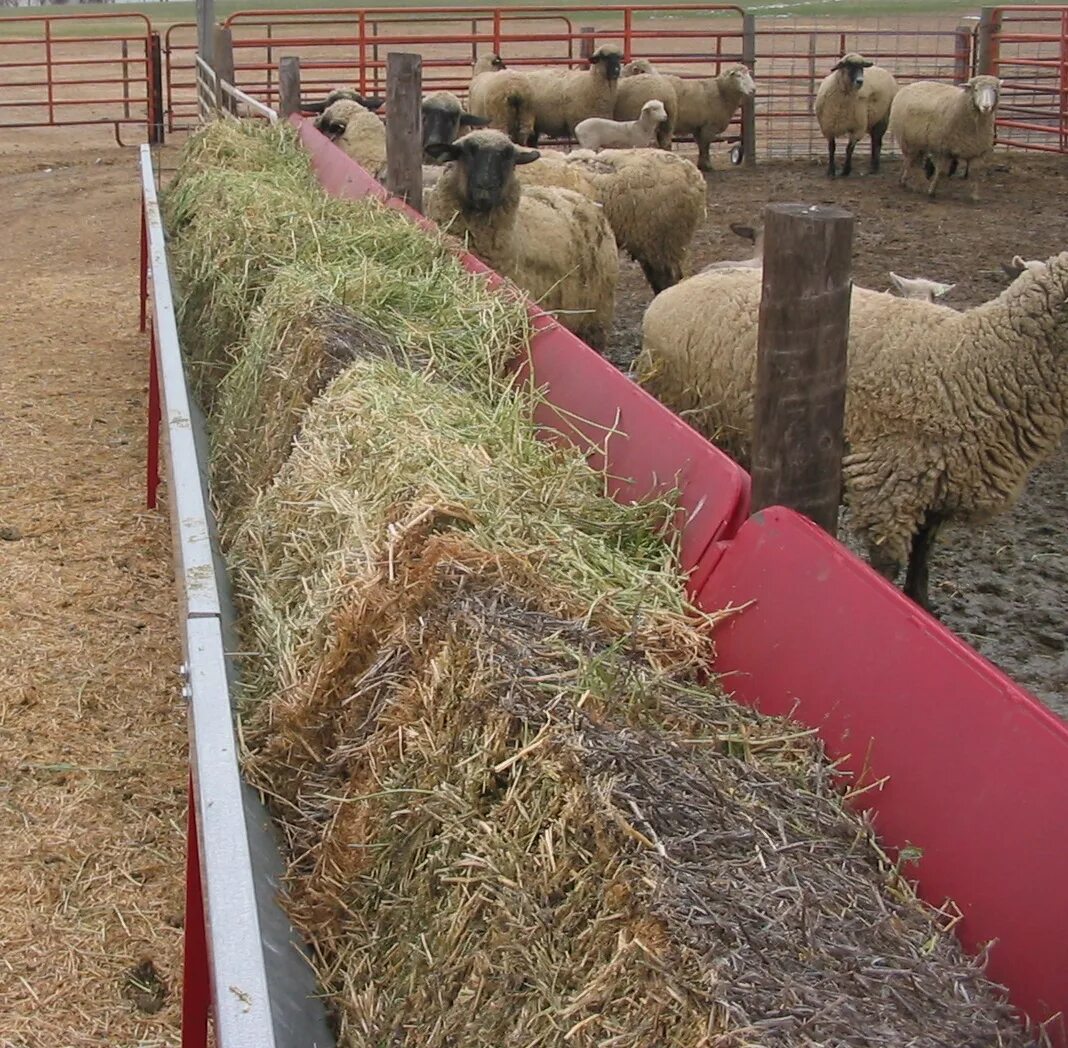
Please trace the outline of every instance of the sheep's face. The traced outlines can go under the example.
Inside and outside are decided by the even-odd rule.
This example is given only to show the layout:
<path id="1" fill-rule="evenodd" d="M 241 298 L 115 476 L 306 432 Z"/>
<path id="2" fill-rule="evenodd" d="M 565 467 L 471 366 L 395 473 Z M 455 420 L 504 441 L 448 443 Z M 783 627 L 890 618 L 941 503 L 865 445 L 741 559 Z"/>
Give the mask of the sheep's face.
<path id="1" fill-rule="evenodd" d="M 313 125 L 331 141 L 336 141 L 344 135 L 350 120 L 356 112 L 364 108 L 359 102 L 346 98 L 334 102 L 316 118 Z"/>
<path id="2" fill-rule="evenodd" d="M 655 70 L 651 63 L 646 60 L 641 59 L 632 61 L 623 66 L 621 72 L 621 77 L 628 77 L 640 75 L 647 75 L 654 74 Z"/>
<path id="3" fill-rule="evenodd" d="M 502 203 L 512 181 L 515 165 L 531 163 L 539 158 L 539 151 L 519 148 L 499 131 L 475 131 L 453 143 L 430 146 L 427 150 L 435 159 L 454 161 L 459 177 L 460 192 L 466 211 L 487 214 Z"/>
<path id="4" fill-rule="evenodd" d="M 606 80 L 615 81 L 620 77 L 623 61 L 623 56 L 617 47 L 613 45 L 601 45 L 590 58 L 591 69 L 598 69 Z"/>
<path id="5" fill-rule="evenodd" d="M 489 122 L 488 118 L 479 117 L 465 112 L 456 96 L 446 92 L 439 92 L 423 99 L 422 106 L 422 140 L 424 151 L 429 158 L 428 146 L 455 142 L 466 130 L 475 127 L 485 127 Z"/>
<path id="6" fill-rule="evenodd" d="M 645 103 L 642 107 L 641 114 L 649 120 L 659 123 L 666 121 L 669 118 L 665 108 L 661 101 L 654 99 Z"/>
<path id="7" fill-rule="evenodd" d="M 731 86 L 740 94 L 745 97 L 752 97 L 756 91 L 756 85 L 748 67 L 741 65 L 731 67 L 724 71 L 725 76 Z"/>
<path id="8" fill-rule="evenodd" d="M 855 54 L 845 55 L 833 68 L 833 71 L 837 71 L 844 91 L 858 90 L 863 86 L 865 69 L 869 68 L 875 63 Z"/>
<path id="9" fill-rule="evenodd" d="M 506 68 L 506 64 L 502 58 L 495 53 L 490 55 L 479 58 L 473 65 L 473 74 L 478 75 L 485 72 L 497 72 Z"/>
<path id="10" fill-rule="evenodd" d="M 972 95 L 973 102 L 977 110 L 983 114 L 992 112 L 998 106 L 1001 82 L 997 77 L 983 75 L 972 78 L 967 85 Z"/>
<path id="11" fill-rule="evenodd" d="M 921 277 L 913 278 L 904 278 L 890 271 L 891 283 L 893 287 L 902 298 L 929 302 L 933 302 L 947 295 L 956 285 L 944 283 Z"/>

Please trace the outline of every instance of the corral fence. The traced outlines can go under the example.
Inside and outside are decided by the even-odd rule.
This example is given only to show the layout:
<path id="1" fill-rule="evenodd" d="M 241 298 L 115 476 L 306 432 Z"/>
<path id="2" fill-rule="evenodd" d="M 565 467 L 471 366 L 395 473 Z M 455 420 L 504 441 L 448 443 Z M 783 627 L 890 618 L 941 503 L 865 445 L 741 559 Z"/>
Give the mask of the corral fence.
<path id="1" fill-rule="evenodd" d="M 75 13 L 61 16 L 21 15 L 0 20 L 0 128 L 84 125 L 111 125 L 121 146 L 123 127 L 142 128 L 150 144 L 163 141 L 163 68 L 161 39 L 145 15 Z"/>

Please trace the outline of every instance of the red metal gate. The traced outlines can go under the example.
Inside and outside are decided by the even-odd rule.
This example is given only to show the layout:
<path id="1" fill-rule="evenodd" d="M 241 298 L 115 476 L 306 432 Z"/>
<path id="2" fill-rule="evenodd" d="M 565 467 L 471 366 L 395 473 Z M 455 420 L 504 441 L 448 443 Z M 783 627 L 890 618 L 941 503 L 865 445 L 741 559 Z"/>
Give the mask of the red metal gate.
<path id="1" fill-rule="evenodd" d="M 1061 5 L 999 7 L 985 12 L 982 32 L 985 39 L 980 58 L 981 70 L 999 76 L 1003 82 L 998 124 L 998 143 L 1019 148 L 1064 154 L 1068 152 L 1068 6 Z"/>
<path id="2" fill-rule="evenodd" d="M 21 15 L 3 19 L 3 26 L 14 34 L 0 36 L 0 128 L 111 124 L 118 140 L 122 126 L 143 126 L 150 141 L 160 141 L 162 128 L 160 44 L 148 18 L 141 14 L 96 14 L 76 13 L 57 16 Z"/>

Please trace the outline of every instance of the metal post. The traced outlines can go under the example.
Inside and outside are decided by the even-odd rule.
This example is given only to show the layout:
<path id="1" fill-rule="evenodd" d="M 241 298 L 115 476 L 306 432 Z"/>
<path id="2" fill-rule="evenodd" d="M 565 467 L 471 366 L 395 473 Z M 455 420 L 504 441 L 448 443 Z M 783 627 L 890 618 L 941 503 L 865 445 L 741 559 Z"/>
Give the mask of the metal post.
<path id="1" fill-rule="evenodd" d="M 148 289 L 148 233 L 145 209 L 146 203 L 142 192 L 141 201 L 140 240 L 140 275 L 139 290 L 140 296 L 139 329 L 142 333 L 146 330 Z"/>
<path id="2" fill-rule="evenodd" d="M 804 514 L 835 536 L 840 505 L 850 297 L 853 215 L 839 207 L 776 203 L 765 208 L 762 300 L 759 313 L 757 376 L 755 393 L 752 466 L 754 510 L 781 504 Z"/>
<path id="3" fill-rule="evenodd" d="M 295 113 L 299 113 L 301 109 L 301 91 L 300 60 L 298 56 L 285 56 L 280 59 L 279 66 L 279 115 L 283 120 Z"/>
<path id="4" fill-rule="evenodd" d="M 128 51 L 128 42 L 124 39 L 121 43 L 122 86 L 124 117 L 128 119 L 130 115 L 129 92 L 129 74 Z"/>
<path id="5" fill-rule="evenodd" d="M 1001 29 L 999 14 L 999 9 L 991 7 L 985 7 L 981 9 L 978 31 L 977 75 L 997 75 L 998 57 L 998 35 Z"/>
<path id="6" fill-rule="evenodd" d="M 218 108 L 236 114 L 236 101 L 222 90 L 223 81 L 235 86 L 235 69 L 231 29 L 221 24 L 216 24 L 214 31 L 213 47 L 214 59 L 213 67 L 217 77 L 217 91 L 216 104 Z"/>
<path id="7" fill-rule="evenodd" d="M 163 79 L 162 72 L 162 53 L 161 38 L 159 32 L 152 32 L 150 36 L 149 51 L 149 118 L 148 141 L 150 145 L 164 145 Z"/>
<path id="8" fill-rule="evenodd" d="M 756 166 L 756 138 L 755 97 L 745 99 L 741 108 L 741 123 L 743 164 L 749 167 Z M 755 78 L 756 50 L 756 17 L 747 13 L 743 17 L 742 60 Z"/>
<path id="9" fill-rule="evenodd" d="M 183 955 L 182 1020 L 182 1048 L 208 1048 L 208 1021 L 211 1008 L 211 998 L 203 896 L 194 795 L 191 778 L 188 793 L 186 883 Z"/>
<path id="10" fill-rule="evenodd" d="M 146 450 L 146 501 L 148 509 L 156 509 L 159 481 L 159 449 L 161 416 L 161 407 L 158 368 L 158 353 L 154 324 L 150 333 L 148 408 Z"/>
<path id="11" fill-rule="evenodd" d="M 422 125 L 421 102 L 421 56 L 417 54 L 392 52 L 387 54 L 386 117 L 387 186 L 392 194 L 405 200 L 415 210 L 422 212 Z"/>

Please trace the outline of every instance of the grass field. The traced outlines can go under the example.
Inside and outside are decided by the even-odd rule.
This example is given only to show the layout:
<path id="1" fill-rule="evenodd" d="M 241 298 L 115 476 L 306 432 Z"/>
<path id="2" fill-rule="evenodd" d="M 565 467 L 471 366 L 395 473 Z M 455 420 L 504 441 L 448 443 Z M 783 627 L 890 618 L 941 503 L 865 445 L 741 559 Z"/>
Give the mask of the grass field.
<path id="1" fill-rule="evenodd" d="M 976 0 L 758 0 L 738 5 L 760 17 L 844 18 L 853 20 L 866 17 L 917 16 L 978 13 L 980 5 Z M 18 18 L 77 14 L 145 15 L 157 26 L 196 20 L 196 0 L 158 0 L 147 3 L 98 4 L 88 8 L 57 5 L 29 8 L 10 8 L 0 11 L 0 35 L 37 35 L 24 24 L 10 21 Z M 306 7 L 349 9 L 393 7 L 415 8 L 430 5 L 430 0 L 339 0 L 215 0 L 215 14 L 220 19 L 240 10 L 269 9 L 292 9 Z M 574 16 L 580 15 L 596 24 L 598 14 L 597 5 L 585 7 L 562 4 L 536 5 L 530 0 L 497 0 L 482 4 L 451 3 L 443 6 L 469 7 L 474 6 L 513 8 L 525 6 L 542 10 L 554 6 L 564 7 Z M 111 19 L 86 21 L 79 19 L 70 23 L 71 35 L 105 35 L 116 32 L 116 23 Z M 132 28 L 139 21 L 132 17 L 126 24 Z M 704 4 L 693 4 L 696 15 Z M 58 35 L 64 35 L 65 25 L 57 28 Z"/>

